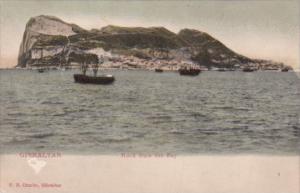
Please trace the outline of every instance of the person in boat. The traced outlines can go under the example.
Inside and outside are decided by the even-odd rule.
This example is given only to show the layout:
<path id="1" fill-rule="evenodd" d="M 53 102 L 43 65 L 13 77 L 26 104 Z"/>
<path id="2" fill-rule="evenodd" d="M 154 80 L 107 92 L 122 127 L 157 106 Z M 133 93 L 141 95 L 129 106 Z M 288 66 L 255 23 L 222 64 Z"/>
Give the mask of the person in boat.
<path id="1" fill-rule="evenodd" d="M 98 63 L 94 63 L 93 65 L 92 63 L 92 68 L 94 76 L 95 78 L 97 76 L 98 68 L 99 68 L 99 64 Z"/>
<path id="2" fill-rule="evenodd" d="M 81 70 L 84 76 L 85 74 L 86 76 L 86 72 L 88 68 L 88 64 L 86 62 L 83 62 L 82 66 L 81 64 Z"/>
<path id="3" fill-rule="evenodd" d="M 104 63 L 104 59 L 102 55 L 101 55 L 100 59 L 96 61 L 95 62 L 92 66 L 93 71 L 94 75 L 95 78 L 97 75 L 98 70 L 99 68 L 99 64 L 103 64 Z"/>

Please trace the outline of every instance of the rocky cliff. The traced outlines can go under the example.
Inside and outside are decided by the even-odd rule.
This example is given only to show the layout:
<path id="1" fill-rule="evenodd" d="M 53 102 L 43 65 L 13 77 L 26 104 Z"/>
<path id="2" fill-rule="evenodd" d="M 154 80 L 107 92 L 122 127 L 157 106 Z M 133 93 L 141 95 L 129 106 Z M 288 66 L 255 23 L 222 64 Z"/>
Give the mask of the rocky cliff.
<path id="1" fill-rule="evenodd" d="M 153 60 L 158 59 L 162 61 L 189 61 L 207 67 L 215 67 L 230 68 L 243 66 L 255 63 L 262 63 L 266 62 L 262 60 L 254 60 L 236 53 L 217 40 L 206 33 L 192 29 L 183 29 L 178 34 L 174 33 L 163 27 L 152 27 L 148 28 L 138 27 L 131 27 L 107 26 L 100 29 L 85 30 L 74 24 L 67 23 L 55 17 L 42 15 L 30 19 L 26 26 L 19 52 L 18 67 L 47 66 L 64 66 L 80 64 L 83 58 L 103 55 L 108 57 L 121 56 L 127 56 L 139 58 L 146 60 Z"/>

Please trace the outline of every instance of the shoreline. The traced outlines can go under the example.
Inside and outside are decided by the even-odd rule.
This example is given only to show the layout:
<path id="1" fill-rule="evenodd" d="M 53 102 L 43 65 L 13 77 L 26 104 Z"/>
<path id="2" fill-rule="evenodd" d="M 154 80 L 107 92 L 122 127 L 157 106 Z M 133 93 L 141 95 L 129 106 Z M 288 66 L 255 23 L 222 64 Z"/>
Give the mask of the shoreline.
<path id="1" fill-rule="evenodd" d="M 148 71 L 155 72 L 155 69 L 139 68 L 123 68 L 105 67 L 99 67 L 99 71 L 104 70 L 115 70 L 134 71 Z M 241 69 L 232 70 L 228 69 L 221 69 L 223 70 L 217 69 L 201 69 L 202 72 L 243 72 L 243 70 Z M 80 67 L 71 68 L 63 69 L 65 68 L 53 67 L 46 67 L 45 69 L 49 70 L 50 71 L 65 71 L 80 70 Z M 0 70 L 27 70 L 29 71 L 41 69 L 39 67 L 35 68 L 24 68 L 12 67 L 10 68 L 0 68 Z M 276 70 L 265 70 L 262 69 L 253 71 L 254 72 L 282 72 L 280 69 Z M 164 69 L 163 72 L 178 72 L 178 70 Z M 292 69 L 287 72 L 296 72 L 294 73 L 300 72 L 300 69 Z M 93 69 L 89 68 L 90 71 Z"/>

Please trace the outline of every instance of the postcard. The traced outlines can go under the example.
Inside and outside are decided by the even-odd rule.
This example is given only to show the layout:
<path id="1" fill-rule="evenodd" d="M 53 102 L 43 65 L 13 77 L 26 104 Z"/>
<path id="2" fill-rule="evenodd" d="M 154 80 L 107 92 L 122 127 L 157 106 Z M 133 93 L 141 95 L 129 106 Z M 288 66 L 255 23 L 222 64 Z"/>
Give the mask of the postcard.
<path id="1" fill-rule="evenodd" d="M 257 0 L 149 1 L 47 0 L 0 0 L 0 193 L 300 193 L 300 82 L 299 78 L 300 44 L 299 1 Z"/>

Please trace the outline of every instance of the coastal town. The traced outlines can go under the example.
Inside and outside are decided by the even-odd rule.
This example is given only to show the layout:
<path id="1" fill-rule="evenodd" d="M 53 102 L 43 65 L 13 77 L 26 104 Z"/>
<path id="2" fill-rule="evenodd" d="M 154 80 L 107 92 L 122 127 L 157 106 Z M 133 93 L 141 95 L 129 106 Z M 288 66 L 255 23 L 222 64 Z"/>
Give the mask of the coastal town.
<path id="1" fill-rule="evenodd" d="M 256 63 L 249 63 L 245 65 L 236 64 L 231 68 L 223 68 L 213 67 L 209 68 L 205 65 L 197 64 L 191 60 L 183 59 L 184 60 L 176 59 L 163 59 L 157 58 L 145 59 L 132 56 L 119 55 L 109 56 L 104 56 L 104 60 L 103 64 L 99 65 L 99 69 L 112 69 L 135 70 L 147 70 L 154 71 L 157 69 L 164 71 L 177 71 L 182 68 L 199 68 L 203 71 L 241 71 L 249 69 L 253 71 L 288 71 L 293 69 L 286 66 L 282 63 L 275 63 L 271 61 L 270 62 L 266 61 L 259 61 Z M 76 62 L 70 62 L 68 65 L 64 64 L 55 65 L 51 64 L 47 65 L 35 65 L 29 66 L 22 69 L 40 69 L 63 70 L 78 69 L 80 68 L 80 64 Z"/>

